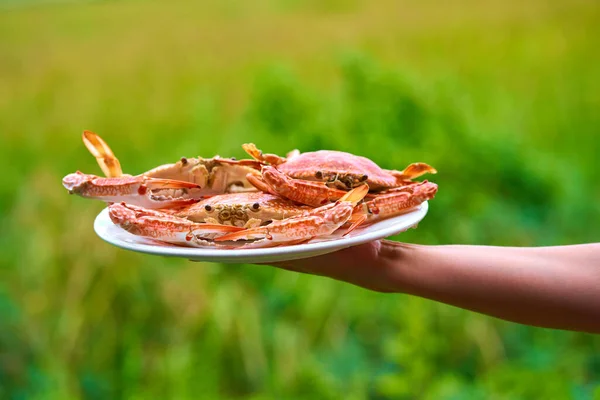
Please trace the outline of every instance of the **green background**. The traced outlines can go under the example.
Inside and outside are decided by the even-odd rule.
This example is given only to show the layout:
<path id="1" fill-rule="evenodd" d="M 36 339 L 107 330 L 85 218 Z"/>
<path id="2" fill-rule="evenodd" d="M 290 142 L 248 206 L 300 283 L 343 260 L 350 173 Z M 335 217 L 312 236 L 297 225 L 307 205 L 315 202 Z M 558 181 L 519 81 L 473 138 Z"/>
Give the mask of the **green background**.
<path id="1" fill-rule="evenodd" d="M 454 1 L 272 0 L 39 2 L 0 1 L 0 397 L 10 399 L 124 398 L 363 399 L 600 399 L 600 340 L 590 335 L 524 327 L 407 295 L 378 294 L 324 278 L 301 275 L 264 266 L 197 263 L 124 252 L 105 243 L 94 234 L 91 223 L 103 204 L 68 195 L 60 178 L 77 170 L 101 175 L 99 167 L 80 141 L 84 128 L 99 133 L 115 151 L 126 173 L 136 174 L 184 156 L 244 156 L 241 143 L 253 142 L 266 151 L 281 154 L 291 150 L 339 149 L 366 156 L 387 168 L 402 168 L 410 162 L 424 161 L 438 168 L 439 192 L 420 227 L 393 239 L 422 244 L 556 245 L 599 241 L 600 7 L 597 1 Z"/>

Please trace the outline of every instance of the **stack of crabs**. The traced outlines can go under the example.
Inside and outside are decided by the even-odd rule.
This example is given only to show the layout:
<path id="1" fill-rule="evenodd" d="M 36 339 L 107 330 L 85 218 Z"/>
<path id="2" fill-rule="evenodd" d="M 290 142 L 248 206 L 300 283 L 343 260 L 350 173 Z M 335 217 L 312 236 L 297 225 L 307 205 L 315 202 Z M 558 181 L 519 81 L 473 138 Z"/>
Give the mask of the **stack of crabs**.
<path id="1" fill-rule="evenodd" d="M 241 160 L 216 156 L 212 158 L 183 158 L 176 163 L 163 165 L 136 176 L 123 174 L 120 164 L 107 144 L 96 134 L 85 130 L 82 137 L 86 147 L 96 158 L 106 178 L 78 172 L 63 177 L 63 185 L 70 193 L 107 202 L 110 217 L 113 223 L 133 234 L 170 244 L 195 247 L 230 248 L 254 248 L 290 245 L 345 236 L 357 227 L 412 211 L 436 195 L 437 185 L 426 180 L 418 183 L 414 179 L 427 173 L 436 173 L 435 169 L 424 163 L 413 163 L 401 171 L 383 169 L 367 158 L 343 152 L 324 150 L 304 153 L 294 150 L 285 157 L 263 153 L 253 144 L 243 144 L 243 148 L 252 158 Z"/>

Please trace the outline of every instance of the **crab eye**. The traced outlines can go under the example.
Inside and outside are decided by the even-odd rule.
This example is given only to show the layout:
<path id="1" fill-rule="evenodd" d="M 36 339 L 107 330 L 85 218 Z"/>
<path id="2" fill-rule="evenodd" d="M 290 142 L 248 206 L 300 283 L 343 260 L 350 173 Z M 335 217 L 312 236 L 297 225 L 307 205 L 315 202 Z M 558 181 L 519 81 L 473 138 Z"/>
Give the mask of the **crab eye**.
<path id="1" fill-rule="evenodd" d="M 212 207 L 209 205 L 205 205 L 205 210 L 208 212 L 212 211 Z"/>
<path id="2" fill-rule="evenodd" d="M 186 157 L 182 157 L 180 161 L 181 161 L 182 165 L 186 165 L 188 162 L 187 158 Z"/>
<path id="3" fill-rule="evenodd" d="M 322 171 L 318 171 L 315 173 L 315 177 L 318 179 L 322 179 L 323 178 L 323 174 Z"/>
<path id="4" fill-rule="evenodd" d="M 254 203 L 252 206 L 253 210 L 258 210 L 260 206 L 258 202 Z"/>
<path id="5" fill-rule="evenodd" d="M 368 179 L 368 175 L 364 174 L 366 175 L 364 175 L 361 177 L 361 181 L 366 181 Z"/>

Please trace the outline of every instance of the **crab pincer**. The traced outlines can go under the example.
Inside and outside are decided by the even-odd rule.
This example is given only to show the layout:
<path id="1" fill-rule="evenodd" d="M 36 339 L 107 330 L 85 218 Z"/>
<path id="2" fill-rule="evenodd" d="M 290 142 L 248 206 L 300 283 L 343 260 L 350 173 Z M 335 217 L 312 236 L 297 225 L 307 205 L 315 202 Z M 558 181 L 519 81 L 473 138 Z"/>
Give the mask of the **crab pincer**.
<path id="1" fill-rule="evenodd" d="M 257 188 L 262 191 L 283 197 L 302 204 L 318 207 L 342 198 L 348 191 L 328 187 L 325 183 L 292 178 L 272 166 L 266 166 L 262 168 L 262 177 L 246 176 L 247 180 Z"/>
<path id="2" fill-rule="evenodd" d="M 119 177 L 105 178 L 89 174 L 85 174 L 78 171 L 64 177 L 62 182 L 64 187 L 72 194 L 76 194 L 83 197 L 97 199 L 110 203 L 128 201 L 147 208 L 167 208 L 188 205 L 197 202 L 197 200 L 184 197 L 188 190 L 200 188 L 198 184 L 177 180 L 124 175 Z M 169 195 L 158 195 L 153 191 L 169 189 Z"/>
<path id="3" fill-rule="evenodd" d="M 307 212 L 302 215 L 274 222 L 268 225 L 228 234 L 214 238 L 215 242 L 246 240 L 255 240 L 246 244 L 240 248 L 251 248 L 272 247 L 280 245 L 288 245 L 306 242 L 314 238 L 330 235 L 347 222 L 351 217 L 355 207 L 365 196 L 368 192 L 368 185 L 364 184 L 346 193 L 342 198 L 337 201 Z"/>

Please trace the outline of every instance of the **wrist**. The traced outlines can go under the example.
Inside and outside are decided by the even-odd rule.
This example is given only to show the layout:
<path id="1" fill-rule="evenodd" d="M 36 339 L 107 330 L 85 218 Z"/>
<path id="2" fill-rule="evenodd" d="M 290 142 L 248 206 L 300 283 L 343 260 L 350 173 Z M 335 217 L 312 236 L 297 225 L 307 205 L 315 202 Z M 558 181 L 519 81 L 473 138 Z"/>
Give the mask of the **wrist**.
<path id="1" fill-rule="evenodd" d="M 385 240 L 382 239 L 378 253 L 378 257 L 383 264 L 385 273 L 383 274 L 382 291 L 393 293 L 417 294 L 419 285 L 419 271 L 422 258 L 423 258 L 427 251 L 427 246 L 410 244 Z"/>

